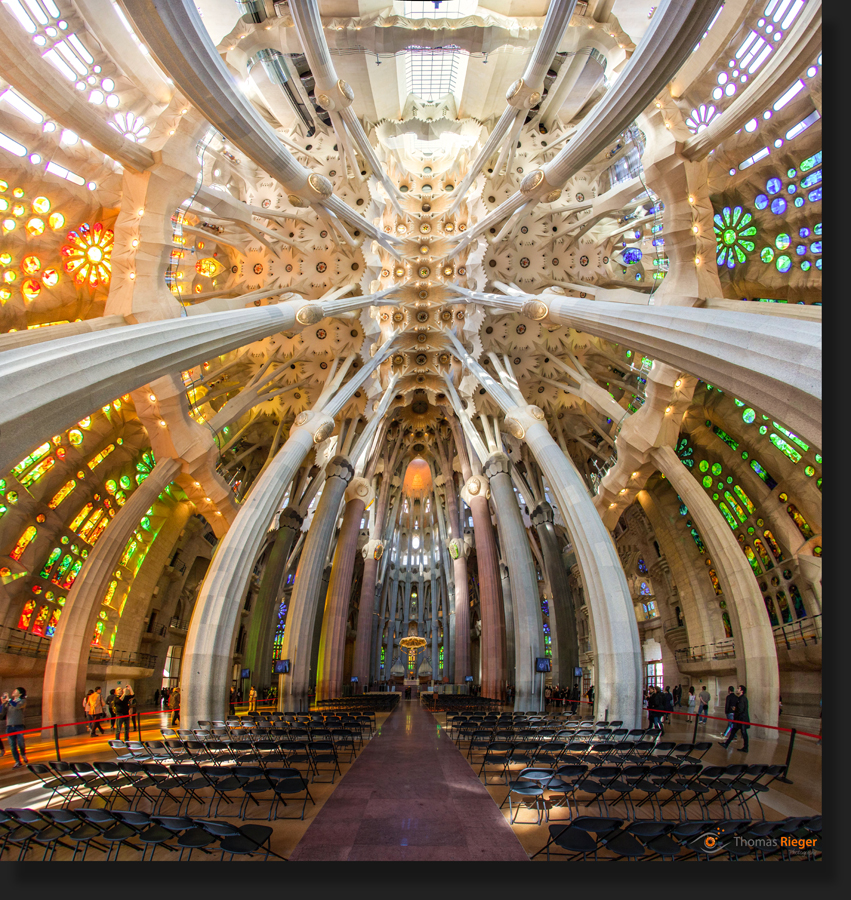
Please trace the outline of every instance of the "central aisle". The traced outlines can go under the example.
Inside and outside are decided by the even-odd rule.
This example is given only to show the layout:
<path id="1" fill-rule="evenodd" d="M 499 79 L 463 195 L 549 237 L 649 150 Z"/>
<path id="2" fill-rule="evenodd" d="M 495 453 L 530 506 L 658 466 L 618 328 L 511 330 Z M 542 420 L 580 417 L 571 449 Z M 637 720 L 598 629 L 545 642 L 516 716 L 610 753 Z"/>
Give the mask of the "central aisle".
<path id="1" fill-rule="evenodd" d="M 318 814 L 291 855 L 290 861 L 345 860 L 528 861 L 527 855 L 487 790 L 433 715 L 421 708 L 418 701 L 402 701 L 382 726 L 381 733 L 370 741 Z"/>

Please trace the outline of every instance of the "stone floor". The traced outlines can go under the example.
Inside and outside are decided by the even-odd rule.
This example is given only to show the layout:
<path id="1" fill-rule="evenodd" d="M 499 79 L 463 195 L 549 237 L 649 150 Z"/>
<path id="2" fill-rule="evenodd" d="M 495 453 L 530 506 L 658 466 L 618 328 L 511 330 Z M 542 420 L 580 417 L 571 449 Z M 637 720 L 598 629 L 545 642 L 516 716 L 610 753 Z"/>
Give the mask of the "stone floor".
<path id="1" fill-rule="evenodd" d="M 290 858 L 294 861 L 336 860 L 527 861 L 527 855 L 485 787 L 445 732 L 441 721 L 414 701 L 402 702 L 385 723 L 380 737 L 369 743 L 314 820 Z"/>

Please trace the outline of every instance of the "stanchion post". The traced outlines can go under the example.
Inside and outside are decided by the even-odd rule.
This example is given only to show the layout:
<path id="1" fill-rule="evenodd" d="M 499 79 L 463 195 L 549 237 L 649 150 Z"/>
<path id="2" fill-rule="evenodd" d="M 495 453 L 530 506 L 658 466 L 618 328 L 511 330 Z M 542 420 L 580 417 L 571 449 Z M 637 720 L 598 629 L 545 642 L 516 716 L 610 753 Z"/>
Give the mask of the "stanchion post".
<path id="1" fill-rule="evenodd" d="M 605 710 L 604 716 L 604 720 L 608 725 L 608 713 L 609 711 L 607 707 Z"/>
<path id="2" fill-rule="evenodd" d="M 788 777 L 789 768 L 791 761 L 795 739 L 797 731 L 795 728 L 792 728 L 785 762 L 783 775 L 779 776 L 776 780 L 786 784 L 795 784 Z"/>
<path id="3" fill-rule="evenodd" d="M 53 729 L 53 736 L 54 744 L 56 755 L 56 760 L 61 761 L 58 730 L 58 725 L 54 723 L 52 727 Z"/>
<path id="4" fill-rule="evenodd" d="M 693 739 L 692 743 L 696 743 L 697 731 L 699 720 L 699 716 L 695 714 L 695 720 L 693 734 Z"/>
<path id="5" fill-rule="evenodd" d="M 137 738 L 140 743 L 141 741 L 141 715 L 137 712 L 135 716 L 136 720 L 137 730 Z"/>

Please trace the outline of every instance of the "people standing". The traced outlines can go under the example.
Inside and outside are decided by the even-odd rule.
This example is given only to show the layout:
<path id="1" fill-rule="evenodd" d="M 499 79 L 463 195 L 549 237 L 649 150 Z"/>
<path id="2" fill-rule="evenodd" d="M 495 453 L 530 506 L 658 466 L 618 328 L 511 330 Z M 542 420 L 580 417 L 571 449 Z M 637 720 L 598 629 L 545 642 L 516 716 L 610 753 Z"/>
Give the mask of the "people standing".
<path id="1" fill-rule="evenodd" d="M 673 687 L 673 692 L 674 705 L 679 708 L 681 704 L 682 692 L 682 686 L 678 684 Z"/>
<path id="2" fill-rule="evenodd" d="M 725 716 L 728 722 L 726 728 L 722 734 L 715 736 L 725 740 L 733 728 L 732 723 L 735 717 L 735 711 L 738 699 L 735 693 L 735 689 L 732 685 L 728 687 L 728 693 L 725 699 Z"/>
<path id="3" fill-rule="evenodd" d="M 735 711 L 735 718 L 732 729 L 725 741 L 720 744 L 727 749 L 738 731 L 741 731 L 743 742 L 743 746 L 737 749 L 741 752 L 748 753 L 749 708 L 745 685 L 739 685 L 735 692 L 738 699 Z"/>
<path id="4" fill-rule="evenodd" d="M 90 737 L 96 737 L 98 728 L 101 735 L 106 734 L 101 721 L 105 716 L 106 709 L 103 700 L 101 688 L 99 685 L 87 698 L 87 704 L 89 716 L 91 723 L 91 728 Z"/>
<path id="5" fill-rule="evenodd" d="M 116 689 L 116 693 L 112 705 L 111 711 L 115 717 L 115 740 L 121 740 L 121 732 L 123 727 L 125 742 L 129 740 L 129 704 L 128 699 L 124 694 L 123 690 Z"/>
<path id="6" fill-rule="evenodd" d="M 255 686 L 251 685 L 249 692 L 248 699 L 248 713 L 256 712 L 256 708 L 257 692 Z"/>
<path id="7" fill-rule="evenodd" d="M 169 696 L 169 708 L 173 710 L 171 725 L 173 727 L 179 724 L 180 689 L 178 685 L 171 692 Z"/>
<path id="8" fill-rule="evenodd" d="M 698 715 L 699 724 L 706 724 L 707 720 L 708 707 L 711 697 L 706 685 L 702 685 L 702 689 L 698 695 L 699 702 Z"/>
<path id="9" fill-rule="evenodd" d="M 115 716 L 112 710 L 114 697 L 115 699 L 116 689 L 111 689 L 108 695 L 105 703 L 106 707 L 110 714 L 110 731 L 114 730 L 115 722 Z"/>
<path id="10" fill-rule="evenodd" d="M 664 694 L 665 702 L 665 715 L 664 720 L 666 724 L 670 724 L 670 715 L 673 711 L 673 696 L 671 692 L 670 686 L 666 686 Z"/>
<path id="11" fill-rule="evenodd" d="M 658 730 L 662 731 L 662 719 L 664 714 L 666 701 L 665 694 L 658 685 L 655 692 L 648 700 L 648 708 L 649 728 L 653 730 Z"/>
<path id="12" fill-rule="evenodd" d="M 26 707 L 27 690 L 21 686 L 13 690 L 11 698 L 5 691 L 0 698 L 2 702 L 2 715 L 6 720 L 6 732 L 9 737 L 10 748 L 15 762 L 13 768 L 19 768 L 28 763 L 24 739 L 24 735 L 16 732 L 22 732 L 24 727 L 24 711 Z"/>
<path id="13" fill-rule="evenodd" d="M 580 698 L 580 691 L 579 684 L 575 683 L 571 692 L 570 698 L 571 702 L 571 715 L 576 714 L 578 705 Z"/>
<path id="14" fill-rule="evenodd" d="M 544 707 L 545 711 L 550 704 L 552 697 L 552 689 L 549 685 L 545 687 L 544 694 L 544 700 L 545 702 Z"/>
<path id="15" fill-rule="evenodd" d="M 160 689 L 156 689 L 154 693 L 154 703 L 155 709 L 159 707 L 159 702 L 161 694 Z"/>
<path id="16" fill-rule="evenodd" d="M 691 723 L 692 716 L 695 712 L 696 700 L 694 687 L 690 686 L 688 690 L 688 715 L 687 722 Z"/>
<path id="17" fill-rule="evenodd" d="M 586 696 L 590 706 L 590 708 L 588 711 L 589 718 L 593 718 L 594 714 L 594 687 L 592 684 L 587 692 Z"/>
<path id="18" fill-rule="evenodd" d="M 138 717 L 135 693 L 131 685 L 127 684 L 122 692 L 128 703 L 129 727 L 136 729 L 138 729 Z"/>

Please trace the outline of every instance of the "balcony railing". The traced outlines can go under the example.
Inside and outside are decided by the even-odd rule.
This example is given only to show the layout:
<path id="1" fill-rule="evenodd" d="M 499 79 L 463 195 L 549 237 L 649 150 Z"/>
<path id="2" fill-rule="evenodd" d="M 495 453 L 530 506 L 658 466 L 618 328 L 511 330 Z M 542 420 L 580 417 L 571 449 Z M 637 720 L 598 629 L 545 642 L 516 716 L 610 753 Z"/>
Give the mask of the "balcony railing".
<path id="1" fill-rule="evenodd" d="M 169 628 L 179 631 L 184 632 L 188 632 L 189 622 L 188 620 L 183 620 L 174 617 L 170 620 Z"/>
<path id="2" fill-rule="evenodd" d="M 822 615 L 804 617 L 796 622 L 773 627 L 774 635 L 776 645 L 780 648 L 790 649 L 797 646 L 817 645 L 822 639 Z"/>
<path id="3" fill-rule="evenodd" d="M 715 643 L 685 648 L 676 651 L 675 656 L 678 663 L 685 663 L 703 661 L 730 659 L 735 657 L 735 643 L 732 638 Z"/>
<path id="4" fill-rule="evenodd" d="M 52 639 L 37 636 L 19 629 L 0 625 L 0 653 L 39 658 L 47 658 Z M 115 650 L 109 651 L 99 647 L 91 647 L 88 661 L 98 664 L 136 666 L 144 668 L 156 668 L 157 659 L 155 655 L 134 651 Z"/>

